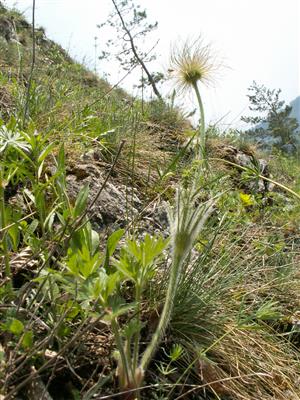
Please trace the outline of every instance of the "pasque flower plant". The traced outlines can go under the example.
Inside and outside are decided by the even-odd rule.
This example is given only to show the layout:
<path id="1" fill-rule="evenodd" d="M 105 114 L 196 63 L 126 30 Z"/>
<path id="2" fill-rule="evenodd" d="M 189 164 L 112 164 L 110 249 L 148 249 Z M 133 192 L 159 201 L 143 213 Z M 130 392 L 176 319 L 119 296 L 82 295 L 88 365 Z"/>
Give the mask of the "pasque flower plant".
<path id="1" fill-rule="evenodd" d="M 170 240 L 165 240 L 160 237 L 151 237 L 146 235 L 144 241 L 128 240 L 122 249 L 119 258 L 115 260 L 114 265 L 118 272 L 120 278 L 133 282 L 135 289 L 135 304 L 127 304 L 122 308 L 109 313 L 109 318 L 117 349 L 116 356 L 118 363 L 117 374 L 119 381 L 120 389 L 126 392 L 125 400 L 140 399 L 139 391 L 150 363 L 158 349 L 170 321 L 177 291 L 187 257 L 194 245 L 197 238 L 214 209 L 214 200 L 202 203 L 198 191 L 193 184 L 191 188 L 186 189 L 182 187 L 177 188 L 174 207 L 169 205 L 168 212 L 170 227 Z M 157 260 L 170 242 L 169 254 L 172 261 L 170 266 L 167 291 L 161 315 L 155 331 L 144 352 L 140 356 L 141 308 L 143 290 L 157 269 Z M 129 324 L 123 329 L 122 334 L 118 318 L 129 307 L 134 308 L 135 316 Z M 109 309 L 108 302 L 104 308 Z"/>

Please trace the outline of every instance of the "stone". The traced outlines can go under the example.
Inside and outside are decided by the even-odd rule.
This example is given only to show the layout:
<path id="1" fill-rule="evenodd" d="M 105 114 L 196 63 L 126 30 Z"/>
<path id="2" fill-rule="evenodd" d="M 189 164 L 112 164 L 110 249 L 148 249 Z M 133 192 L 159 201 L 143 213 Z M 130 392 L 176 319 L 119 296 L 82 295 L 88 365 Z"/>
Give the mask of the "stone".
<path id="1" fill-rule="evenodd" d="M 97 224 L 100 229 L 112 225 L 119 227 L 125 227 L 138 213 L 138 209 L 142 204 L 136 193 L 124 185 L 118 184 L 108 181 L 97 198 L 90 211 L 92 215 L 91 221 Z M 94 164 L 82 164 L 77 165 L 68 170 L 68 174 L 66 180 L 68 193 L 72 202 L 75 202 L 77 196 L 81 188 L 88 183 L 89 187 L 89 205 L 93 201 L 104 184 L 105 174 Z"/>
<path id="2" fill-rule="evenodd" d="M 14 36 L 14 27 L 12 23 L 9 18 L 4 17 L 6 16 L 1 16 L 0 19 L 0 36 L 2 36 L 8 43 Z"/>
<path id="3" fill-rule="evenodd" d="M 259 175 L 263 175 L 267 178 L 271 178 L 268 162 L 264 159 L 259 159 L 255 158 L 253 154 L 249 153 L 231 145 L 225 145 L 222 149 L 222 158 L 240 166 L 245 168 L 254 169 Z M 245 190 L 252 193 L 259 193 L 264 195 L 268 192 L 273 191 L 274 185 L 270 182 L 261 178 L 256 179 L 255 175 L 253 178 L 242 182 L 242 185 Z M 237 168 L 242 175 L 243 170 L 238 168 Z"/>

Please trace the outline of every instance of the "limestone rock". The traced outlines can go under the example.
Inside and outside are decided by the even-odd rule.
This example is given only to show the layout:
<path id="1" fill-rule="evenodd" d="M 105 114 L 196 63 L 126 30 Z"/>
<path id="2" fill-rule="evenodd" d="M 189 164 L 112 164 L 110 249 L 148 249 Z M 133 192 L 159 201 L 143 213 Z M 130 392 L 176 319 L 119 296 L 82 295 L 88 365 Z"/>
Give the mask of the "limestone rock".
<path id="1" fill-rule="evenodd" d="M 14 28 L 13 23 L 9 20 L 11 19 L 4 17 L 6 16 L 0 16 L 0 36 L 2 36 L 8 43 L 14 36 Z"/>
<path id="2" fill-rule="evenodd" d="M 99 229 L 112 225 L 120 227 L 124 227 L 137 215 L 141 202 L 136 193 L 132 189 L 120 184 L 116 184 L 108 181 L 102 190 L 91 210 L 92 218 L 92 222 L 97 225 Z M 71 201 L 75 201 L 78 193 L 83 186 L 89 184 L 89 205 L 97 195 L 104 183 L 105 175 L 95 164 L 86 164 L 82 163 L 73 167 L 68 171 L 67 182 L 68 191 Z"/>
<path id="3" fill-rule="evenodd" d="M 248 168 L 256 171 L 260 175 L 264 176 L 267 178 L 271 177 L 268 164 L 265 159 L 258 159 L 254 157 L 254 155 L 248 152 L 241 150 L 234 146 L 230 145 L 225 145 L 222 149 L 222 158 L 227 160 L 242 167 Z M 273 190 L 274 186 L 273 184 L 263 179 L 252 177 L 254 178 L 243 182 L 244 189 L 246 189 L 246 191 L 264 194 Z M 244 171 L 240 170 L 241 174 Z"/>

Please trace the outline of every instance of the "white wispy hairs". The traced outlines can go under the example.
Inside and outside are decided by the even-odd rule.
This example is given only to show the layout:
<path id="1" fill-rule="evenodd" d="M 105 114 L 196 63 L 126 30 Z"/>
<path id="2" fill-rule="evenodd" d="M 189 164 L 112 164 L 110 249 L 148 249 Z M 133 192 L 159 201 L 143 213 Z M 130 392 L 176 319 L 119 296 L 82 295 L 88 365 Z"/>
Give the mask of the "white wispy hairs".
<path id="1" fill-rule="evenodd" d="M 209 44 L 205 44 L 203 38 L 200 36 L 194 40 L 188 39 L 183 42 L 179 41 L 171 47 L 170 68 L 171 77 L 174 78 L 176 86 L 179 91 L 184 91 L 188 90 L 196 84 L 200 82 L 207 86 L 211 86 L 215 83 L 218 70 L 220 69 L 221 64 L 218 60 L 212 48 Z"/>

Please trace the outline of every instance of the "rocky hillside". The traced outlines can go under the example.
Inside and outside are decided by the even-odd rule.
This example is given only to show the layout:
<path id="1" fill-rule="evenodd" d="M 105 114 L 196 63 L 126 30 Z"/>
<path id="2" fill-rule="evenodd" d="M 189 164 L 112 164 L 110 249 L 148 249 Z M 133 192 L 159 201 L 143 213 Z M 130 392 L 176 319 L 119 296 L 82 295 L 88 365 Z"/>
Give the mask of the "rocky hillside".
<path id="1" fill-rule="evenodd" d="M 300 166 L 296 159 L 277 154 L 265 155 L 230 132 L 220 136 L 216 128 L 209 128 L 205 156 L 201 160 L 194 145 L 199 130 L 193 130 L 180 111 L 164 100 L 143 103 L 98 77 L 73 60 L 41 30 L 32 31 L 32 26 L 17 12 L 0 6 L 0 327 L 0 399 L 48 400 L 81 399 L 151 399 L 292 400 L 300 398 L 299 366 L 300 248 Z M 34 44 L 36 55 L 34 65 L 32 50 Z"/>

